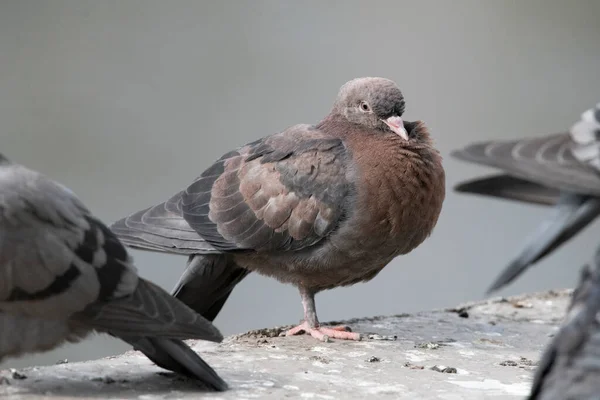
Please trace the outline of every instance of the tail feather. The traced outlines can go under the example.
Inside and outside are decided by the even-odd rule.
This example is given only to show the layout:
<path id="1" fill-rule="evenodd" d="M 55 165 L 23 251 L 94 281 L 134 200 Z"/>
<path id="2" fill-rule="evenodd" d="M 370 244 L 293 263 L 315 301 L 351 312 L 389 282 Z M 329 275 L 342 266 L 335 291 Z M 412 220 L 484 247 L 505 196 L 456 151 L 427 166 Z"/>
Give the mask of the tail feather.
<path id="1" fill-rule="evenodd" d="M 199 339 L 217 342 L 222 341 L 223 337 L 219 330 L 210 322 L 158 286 L 148 281 L 140 279 L 136 290 L 133 295 L 106 303 L 91 304 L 85 311 L 72 316 L 73 323 L 80 324 L 102 332 L 108 332 L 117 336 L 149 336 L 173 339 Z"/>
<path id="2" fill-rule="evenodd" d="M 218 342 L 224 338 L 217 328 L 209 321 L 153 283 L 140 279 L 133 295 L 106 303 L 93 304 L 84 311 L 73 316 L 70 321 L 73 327 L 85 327 L 108 333 L 129 343 L 137 350 L 142 351 L 148 358 L 161 367 L 198 380 L 215 390 L 222 391 L 228 387 L 218 374 L 181 340 L 192 338 Z"/>
<path id="3" fill-rule="evenodd" d="M 236 265 L 231 255 L 219 254 L 221 255 L 198 255 L 190 256 L 186 269 L 173 290 L 173 295 L 209 321 L 213 321 L 220 311 L 236 285 L 241 281 L 251 272 Z"/>
<path id="4" fill-rule="evenodd" d="M 545 205 L 555 205 L 559 199 L 561 191 L 557 189 L 548 187 L 542 185 L 505 174 L 497 174 L 458 183 L 454 188 L 455 192 L 474 194 L 516 201 L 532 204 Z"/>
<path id="5" fill-rule="evenodd" d="M 140 337 L 120 337 L 124 340 L 129 343 L 137 350 L 145 354 L 149 359 L 162 368 L 172 371 L 198 381 L 215 391 L 225 391 L 228 387 L 227 383 L 199 356 L 181 340 L 160 338 Z"/>
<path id="6" fill-rule="evenodd" d="M 573 141 L 568 133 L 516 140 L 501 140 L 473 143 L 461 149 L 450 152 L 452 157 L 464 161 L 471 163 L 499 169 L 508 174 L 525 180 L 571 192 L 600 196 L 600 176 L 597 171 L 582 163 L 572 152 Z"/>
<path id="7" fill-rule="evenodd" d="M 134 213 L 113 223 L 110 228 L 119 238 L 123 243 L 130 247 L 144 250 L 176 254 L 215 253 L 220 252 L 209 244 L 192 228 L 182 216 L 180 202 L 181 194 L 180 192 L 167 201 Z"/>
<path id="8" fill-rule="evenodd" d="M 585 196 L 569 193 L 564 193 L 555 209 L 555 215 L 539 227 L 535 234 L 530 237 L 524 249 L 518 257 L 513 261 L 509 265 L 494 282 L 488 290 L 488 294 L 501 288 L 515 279 L 530 266 L 539 261 L 567 241 L 592 222 L 600 213 L 600 198 Z"/>

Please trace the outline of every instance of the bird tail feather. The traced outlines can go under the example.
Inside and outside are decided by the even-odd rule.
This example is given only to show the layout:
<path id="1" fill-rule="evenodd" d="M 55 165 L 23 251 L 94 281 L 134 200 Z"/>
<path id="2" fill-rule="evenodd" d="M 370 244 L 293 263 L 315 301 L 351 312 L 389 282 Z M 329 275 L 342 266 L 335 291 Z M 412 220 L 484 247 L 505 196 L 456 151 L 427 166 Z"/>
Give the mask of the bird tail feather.
<path id="1" fill-rule="evenodd" d="M 140 278 L 135 292 L 130 296 L 104 303 L 91 304 L 83 311 L 73 316 L 72 320 L 74 324 L 80 324 L 102 332 L 107 332 L 120 337 L 127 336 L 148 336 L 172 339 L 199 339 L 216 342 L 221 342 L 223 337 L 219 330 L 211 323 L 182 302 L 176 299 L 163 289 L 149 281 Z"/>
<path id="2" fill-rule="evenodd" d="M 504 199 L 533 204 L 552 206 L 556 204 L 560 197 L 561 193 L 559 189 L 552 188 L 519 178 L 506 174 L 495 174 L 497 175 L 486 176 L 459 183 L 454 188 L 455 192 L 473 194 Z"/>
<path id="3" fill-rule="evenodd" d="M 172 291 L 172 295 L 187 305 L 203 317 L 210 321 L 214 320 L 224 305 L 236 285 L 242 281 L 251 271 L 238 266 L 230 255 L 220 255 L 196 255 L 190 256 L 186 269 Z"/>
<path id="4" fill-rule="evenodd" d="M 522 252 L 506 268 L 488 289 L 487 294 L 494 292 L 511 282 L 529 267 L 539 261 L 567 241 L 592 222 L 600 213 L 600 198 L 570 193 L 563 193 L 554 210 L 554 216 L 541 225 L 528 240 Z"/>
<path id="5" fill-rule="evenodd" d="M 142 352 L 152 361 L 159 366 L 163 368 L 180 374 L 201 382 L 209 388 L 218 391 L 225 391 L 228 387 L 227 383 L 197 354 L 182 341 L 177 339 L 156 338 L 144 337 L 120 337 L 124 340 L 132 345 L 134 349 Z"/>

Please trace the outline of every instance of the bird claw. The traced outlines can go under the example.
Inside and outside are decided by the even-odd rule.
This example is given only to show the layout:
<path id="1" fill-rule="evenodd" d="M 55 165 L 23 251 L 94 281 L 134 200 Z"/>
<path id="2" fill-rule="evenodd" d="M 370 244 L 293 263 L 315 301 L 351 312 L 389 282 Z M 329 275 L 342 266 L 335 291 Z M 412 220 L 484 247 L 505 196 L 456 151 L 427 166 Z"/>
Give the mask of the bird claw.
<path id="1" fill-rule="evenodd" d="M 303 323 L 287 331 L 285 336 L 290 336 L 304 333 L 308 333 L 313 337 L 321 341 L 328 342 L 330 338 L 344 340 L 350 340 L 361 341 L 361 336 L 359 333 L 351 332 L 350 328 L 345 326 L 319 327 L 311 328 L 307 322 L 303 322 Z"/>

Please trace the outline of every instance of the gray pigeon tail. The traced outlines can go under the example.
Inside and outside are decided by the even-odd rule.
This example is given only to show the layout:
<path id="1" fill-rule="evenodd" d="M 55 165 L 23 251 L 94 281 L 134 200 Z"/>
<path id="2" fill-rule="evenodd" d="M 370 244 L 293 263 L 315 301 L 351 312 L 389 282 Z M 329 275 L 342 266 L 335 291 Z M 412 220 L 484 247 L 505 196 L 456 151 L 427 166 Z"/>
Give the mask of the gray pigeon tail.
<path id="1" fill-rule="evenodd" d="M 558 201 L 561 194 L 560 190 L 541 185 L 506 174 L 497 174 L 462 182 L 454 186 L 454 192 L 473 194 L 507 200 L 547 206 L 554 206 Z"/>
<path id="2" fill-rule="evenodd" d="M 510 283 L 529 267 L 533 265 L 567 241 L 592 222 L 600 213 L 600 198 L 578 195 L 570 193 L 565 193 L 561 197 L 554 209 L 554 215 L 547 219 L 527 241 L 523 250 L 519 256 L 511 262 L 489 288 L 487 294 L 495 291 Z"/>
<path id="3" fill-rule="evenodd" d="M 215 371 L 184 343 L 183 339 L 198 339 L 220 342 L 223 336 L 210 322 L 154 284 L 139 277 L 125 247 L 113 233 L 87 209 L 69 189 L 36 172 L 10 162 L 0 155 L 0 359 L 53 349 L 65 342 L 78 342 L 94 331 L 103 332 L 122 339 L 144 353 L 159 366 L 190 377 L 211 389 L 221 391 L 228 387 Z"/>
<path id="4" fill-rule="evenodd" d="M 135 338 L 121 337 L 121 339 L 132 345 L 134 349 L 142 352 L 152 361 L 159 366 L 163 368 L 199 381 L 217 391 L 224 391 L 229 387 L 218 374 L 201 358 L 181 340 L 152 337 L 141 337 Z"/>

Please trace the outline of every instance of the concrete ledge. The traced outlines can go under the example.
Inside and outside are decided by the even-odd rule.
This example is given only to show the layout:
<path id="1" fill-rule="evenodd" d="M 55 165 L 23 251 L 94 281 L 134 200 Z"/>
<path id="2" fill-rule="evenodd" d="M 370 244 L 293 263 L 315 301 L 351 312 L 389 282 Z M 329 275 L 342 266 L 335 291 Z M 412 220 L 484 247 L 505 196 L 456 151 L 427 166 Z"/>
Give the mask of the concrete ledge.
<path id="1" fill-rule="evenodd" d="M 394 399 L 480 399 L 492 396 L 496 399 L 520 399 L 528 394 L 534 369 L 543 349 L 561 322 L 572 291 L 563 290 L 471 303 L 452 309 L 391 316 L 356 319 L 344 322 L 367 337 L 359 342 L 332 341 L 324 344 L 306 335 L 288 338 L 277 337 L 287 327 L 258 330 L 226 338 L 222 344 L 189 341 L 230 385 L 231 389 L 223 393 L 202 392 L 193 382 L 162 371 L 139 353 L 131 351 L 118 356 L 87 362 L 28 368 L 17 371 L 0 371 L 0 398 L 8 400 L 52 398 L 69 399 L 138 399 L 143 400 L 166 399 L 282 399 L 286 398 L 341 399 L 385 398 Z"/>

